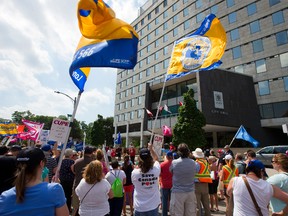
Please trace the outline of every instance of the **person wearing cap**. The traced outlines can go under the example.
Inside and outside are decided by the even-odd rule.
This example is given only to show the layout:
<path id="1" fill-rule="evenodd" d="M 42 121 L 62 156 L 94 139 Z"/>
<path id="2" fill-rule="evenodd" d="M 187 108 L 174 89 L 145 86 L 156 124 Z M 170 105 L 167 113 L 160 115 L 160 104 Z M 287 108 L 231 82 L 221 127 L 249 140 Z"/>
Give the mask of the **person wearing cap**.
<path id="1" fill-rule="evenodd" d="M 200 168 L 198 172 L 195 176 L 195 191 L 197 202 L 197 216 L 201 216 L 201 207 L 203 206 L 205 214 L 205 216 L 210 216 L 211 214 L 209 204 L 209 192 L 208 183 L 212 183 L 212 181 L 209 170 L 209 165 L 202 150 L 203 149 L 197 148 L 192 152 L 194 157 L 196 158 L 196 162 L 199 164 Z"/>
<path id="2" fill-rule="evenodd" d="M 273 215 L 288 215 L 288 194 L 283 191 L 278 187 L 274 185 L 272 185 L 268 182 L 262 179 L 261 167 L 258 166 L 260 165 L 252 160 L 250 164 L 246 169 L 246 178 L 258 205 L 263 216 L 266 216 L 270 215 L 268 206 L 270 201 L 272 197 L 277 199 L 283 201 L 284 205 L 282 206 L 281 210 L 272 214 Z M 248 191 L 247 187 L 244 182 L 245 175 L 240 177 L 236 177 L 232 178 L 228 185 L 227 192 L 230 197 L 233 193 L 234 201 L 233 215 L 237 216 L 241 215 L 258 216 L 260 215 L 251 199 L 250 193 Z"/>
<path id="3" fill-rule="evenodd" d="M 248 167 L 249 166 L 251 162 L 255 162 L 253 163 L 256 164 L 261 168 L 262 178 L 264 180 L 266 180 L 268 176 L 266 172 L 265 166 L 264 165 L 261 161 L 256 158 L 256 153 L 252 150 L 248 150 L 246 156 L 247 156 L 247 160 L 244 162 L 248 165 L 245 167 Z"/>
<path id="4" fill-rule="evenodd" d="M 232 156 L 232 155 L 229 154 L 225 156 L 224 159 L 226 163 L 227 164 L 223 166 L 222 170 L 222 174 L 220 178 L 221 181 L 223 181 L 224 187 L 224 192 L 226 207 L 226 211 L 228 210 L 227 208 L 229 204 L 230 201 L 233 201 L 230 199 L 232 198 L 227 195 L 227 191 L 228 185 L 231 179 L 236 176 L 239 176 L 239 172 L 237 167 L 234 164 L 234 160 Z"/>
<path id="5" fill-rule="evenodd" d="M 9 150 L 7 146 L 3 145 L 4 146 L 0 146 L 0 173 L 1 171 L 0 178 L 0 194 L 4 191 L 9 189 L 13 187 L 14 185 L 13 183 L 15 179 L 15 175 L 14 175 L 17 169 L 16 162 L 16 157 L 12 155 L 9 155 L 8 152 Z"/>
<path id="6" fill-rule="evenodd" d="M 57 163 L 56 159 L 52 157 L 52 149 L 51 145 L 47 144 L 43 144 L 45 145 L 42 145 L 41 149 L 44 153 L 46 158 L 46 166 L 49 170 L 48 176 L 49 178 L 49 182 L 53 181 L 52 180 L 52 177 L 55 175 L 57 167 Z"/>
<path id="7" fill-rule="evenodd" d="M 73 182 L 72 201 L 72 205 L 73 209 L 72 211 L 72 215 L 76 215 L 76 211 L 79 207 L 79 201 L 78 197 L 75 192 L 75 189 L 81 181 L 83 172 L 86 165 L 90 163 L 93 160 L 92 155 L 93 157 L 94 148 L 90 146 L 85 146 L 84 152 L 84 156 L 76 160 L 74 164 L 73 164 L 71 168 L 75 175 L 74 182 Z"/>
<path id="8" fill-rule="evenodd" d="M 234 154 L 232 150 L 231 150 L 229 145 L 225 145 L 224 148 L 224 154 L 225 156 L 228 155 L 232 155 L 230 156 L 234 157 Z"/>
<path id="9" fill-rule="evenodd" d="M 31 215 L 68 216 L 69 212 L 66 203 L 64 192 L 60 184 L 43 182 L 41 177 L 44 164 L 45 156 L 42 150 L 38 148 L 28 148 L 19 152 L 17 159 L 17 170 L 15 183 L 15 187 L 3 192 L 0 196 L 0 215 L 14 215 L 29 216 Z"/>
<path id="10" fill-rule="evenodd" d="M 189 158 L 190 152 L 189 148 L 186 143 L 181 143 L 178 147 L 178 152 L 179 158 L 172 161 L 170 168 L 170 172 L 172 173 L 172 184 L 170 206 L 170 212 L 171 216 L 182 215 L 189 216 L 196 215 L 196 207 L 197 203 L 196 199 L 194 177 L 196 173 L 197 167 L 198 166 L 195 161 Z"/>
<path id="11" fill-rule="evenodd" d="M 111 163 L 112 168 L 113 170 L 108 172 L 105 177 L 106 179 L 110 184 L 112 186 L 113 183 L 117 177 L 122 181 L 122 183 L 123 187 L 126 182 L 126 175 L 124 171 L 119 169 L 119 165 L 118 160 L 113 160 Z M 114 197 L 109 199 L 110 213 L 111 216 L 121 216 L 124 200 L 124 190 L 123 192 L 123 196 L 121 197 Z"/>
<path id="12" fill-rule="evenodd" d="M 22 147 L 18 145 L 14 145 L 10 147 L 8 155 L 9 154 L 10 154 L 16 157 L 17 157 L 18 153 L 22 150 Z"/>
<path id="13" fill-rule="evenodd" d="M 161 170 L 159 182 L 160 183 L 160 187 L 162 202 L 162 216 L 166 216 L 168 215 L 168 211 L 171 194 L 172 182 L 172 174 L 169 169 L 172 163 L 173 157 L 173 153 L 170 151 L 166 152 L 165 161 L 160 164 Z"/>
<path id="14" fill-rule="evenodd" d="M 139 155 L 139 161 L 138 168 L 135 168 L 132 172 L 131 178 L 134 185 L 134 216 L 142 215 L 141 216 L 147 215 L 152 216 L 158 216 L 158 208 L 161 202 L 160 197 L 159 189 L 159 185 L 160 165 L 158 161 L 158 157 L 153 148 L 152 144 L 148 143 L 148 148 L 144 148 L 140 150 Z"/>
<path id="15" fill-rule="evenodd" d="M 73 185 L 75 175 L 73 171 L 72 172 L 72 167 L 74 163 L 73 157 L 74 153 L 74 151 L 70 148 L 66 148 L 64 154 L 64 158 L 62 161 L 61 167 L 59 171 L 59 176 L 60 182 L 63 188 L 65 194 L 66 200 L 67 205 L 70 212 L 71 212 L 71 204 Z"/>

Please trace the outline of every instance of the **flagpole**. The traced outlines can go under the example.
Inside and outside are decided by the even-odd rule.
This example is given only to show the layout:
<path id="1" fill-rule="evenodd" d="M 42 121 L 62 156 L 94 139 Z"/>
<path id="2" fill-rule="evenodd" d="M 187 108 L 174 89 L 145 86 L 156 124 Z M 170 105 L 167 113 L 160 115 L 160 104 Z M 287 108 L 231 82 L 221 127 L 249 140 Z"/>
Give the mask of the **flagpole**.
<path id="1" fill-rule="evenodd" d="M 160 105 L 162 101 L 163 96 L 166 83 L 166 78 L 167 74 L 165 77 L 165 80 L 163 84 L 162 90 L 159 101 L 157 108 L 157 110 L 155 118 L 153 124 L 151 133 L 150 142 L 152 145 L 152 142 L 154 134 L 155 127 L 157 119 L 158 118 Z"/>
<path id="2" fill-rule="evenodd" d="M 229 145 L 229 147 L 230 147 L 235 139 L 235 138 L 239 131 L 242 125 L 241 125 L 235 134 L 232 140 Z"/>
<path id="3" fill-rule="evenodd" d="M 71 130 L 72 125 L 75 117 L 78 106 L 80 99 L 82 93 L 79 91 L 78 95 L 74 104 L 74 108 L 72 116 L 70 120 L 69 128 L 66 134 L 65 141 L 63 144 L 63 148 L 62 148 L 58 164 L 55 175 L 53 178 L 54 181 L 58 181 L 59 176 L 59 172 L 62 164 L 63 158 L 66 148 L 68 140 Z"/>

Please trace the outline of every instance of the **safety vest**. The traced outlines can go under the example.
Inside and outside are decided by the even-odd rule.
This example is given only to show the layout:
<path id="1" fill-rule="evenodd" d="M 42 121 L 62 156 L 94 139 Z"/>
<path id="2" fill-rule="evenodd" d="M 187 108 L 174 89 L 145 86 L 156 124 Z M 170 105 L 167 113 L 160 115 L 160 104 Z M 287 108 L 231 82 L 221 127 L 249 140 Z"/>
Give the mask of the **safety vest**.
<path id="1" fill-rule="evenodd" d="M 236 166 L 235 166 L 233 170 L 227 165 L 226 165 L 222 167 L 223 171 L 223 183 L 225 188 L 227 188 L 230 181 L 233 177 L 238 176 L 238 170 Z"/>
<path id="2" fill-rule="evenodd" d="M 195 178 L 198 178 L 199 182 L 212 183 L 212 178 L 210 176 L 209 167 L 208 162 L 204 159 L 197 159 L 196 162 L 198 162 L 200 166 L 199 174 L 198 172 L 195 176 Z"/>

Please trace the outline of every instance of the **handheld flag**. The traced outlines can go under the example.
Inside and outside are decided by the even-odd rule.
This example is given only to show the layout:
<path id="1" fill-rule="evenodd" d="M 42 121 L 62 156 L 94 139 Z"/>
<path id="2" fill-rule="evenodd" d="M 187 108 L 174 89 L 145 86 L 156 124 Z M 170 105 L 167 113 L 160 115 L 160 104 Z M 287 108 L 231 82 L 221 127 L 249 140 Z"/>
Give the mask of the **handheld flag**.
<path id="1" fill-rule="evenodd" d="M 163 136 L 171 137 L 172 136 L 172 132 L 171 128 L 167 127 L 169 126 L 163 125 L 162 128 Z"/>
<path id="2" fill-rule="evenodd" d="M 235 139 L 241 139 L 249 142 L 252 143 L 255 148 L 259 145 L 259 142 L 253 138 L 253 137 L 249 135 L 245 128 L 241 125 L 235 136 Z"/>
<path id="3" fill-rule="evenodd" d="M 122 133 L 118 132 L 117 137 L 114 141 L 114 144 L 118 144 L 118 145 L 122 144 L 121 135 L 121 134 Z"/>
<path id="4" fill-rule="evenodd" d="M 28 120 L 22 119 L 22 123 L 28 128 L 29 139 L 36 141 L 37 141 L 41 131 L 44 126 L 44 123 L 33 122 Z"/>
<path id="5" fill-rule="evenodd" d="M 210 70 L 215 68 L 222 64 L 220 60 L 223 55 L 225 51 L 226 43 L 226 33 L 222 25 L 219 20 L 214 14 L 209 14 L 205 19 L 197 31 L 189 35 L 174 42 L 174 45 L 172 53 L 169 67 L 166 78 L 166 81 L 174 78 L 178 78 L 191 73 L 203 70 Z"/>
<path id="6" fill-rule="evenodd" d="M 183 102 L 179 101 L 179 106 L 183 106 Z"/>
<path id="7" fill-rule="evenodd" d="M 148 116 L 149 117 L 153 117 L 153 113 L 149 110 L 146 108 L 145 109 Z"/>
<path id="8" fill-rule="evenodd" d="M 169 113 L 171 114 L 171 110 L 170 112 L 169 109 L 167 105 L 165 103 L 164 108 L 164 110 Z"/>
<path id="9" fill-rule="evenodd" d="M 108 67 L 126 69 L 133 69 L 137 62 L 137 57 L 138 35 L 132 26 L 121 20 L 116 18 L 113 10 L 102 0 L 80 0 L 78 3 L 78 8 L 77 12 L 79 29 L 80 29 L 82 36 L 80 40 L 69 71 L 71 77 L 76 86 L 79 88 L 80 92 L 84 92 L 84 86 L 89 75 L 90 71 L 90 67 Z"/>

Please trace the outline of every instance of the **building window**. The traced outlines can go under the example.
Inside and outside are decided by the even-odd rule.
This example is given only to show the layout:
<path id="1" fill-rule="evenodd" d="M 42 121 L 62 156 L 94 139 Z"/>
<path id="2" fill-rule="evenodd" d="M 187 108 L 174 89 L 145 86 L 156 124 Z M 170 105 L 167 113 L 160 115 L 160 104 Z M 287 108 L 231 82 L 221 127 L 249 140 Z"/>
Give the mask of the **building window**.
<path id="1" fill-rule="evenodd" d="M 164 0 L 163 3 L 163 7 L 166 7 L 167 5 L 167 0 Z"/>
<path id="2" fill-rule="evenodd" d="M 141 118 L 142 114 L 142 109 L 138 109 L 140 110 L 137 110 L 137 117 L 140 118 Z"/>
<path id="3" fill-rule="evenodd" d="M 151 34 L 148 34 L 147 37 L 147 41 L 150 41 L 151 39 Z"/>
<path id="4" fill-rule="evenodd" d="M 143 66 L 143 60 L 139 61 L 139 68 L 142 68 Z"/>
<path id="5" fill-rule="evenodd" d="M 163 16 L 164 20 L 167 16 L 168 18 L 168 11 L 164 11 Z"/>
<path id="6" fill-rule="evenodd" d="M 155 64 L 154 67 L 154 71 L 156 74 L 159 70 L 159 64 Z"/>
<path id="7" fill-rule="evenodd" d="M 139 57 L 142 57 L 144 52 L 145 51 L 141 50 L 139 52 Z"/>
<path id="8" fill-rule="evenodd" d="M 163 55 L 167 55 L 168 53 L 168 46 L 167 46 L 163 48 Z"/>
<path id="9" fill-rule="evenodd" d="M 190 26 L 190 20 L 186 20 L 184 23 L 184 30 L 188 29 Z"/>
<path id="10" fill-rule="evenodd" d="M 154 60 L 157 60 L 159 57 L 160 51 L 156 51 L 158 52 L 155 52 L 154 56 Z"/>
<path id="11" fill-rule="evenodd" d="M 255 61 L 256 71 L 258 73 L 266 72 L 267 71 L 266 66 L 266 64 L 265 59 L 263 59 Z"/>
<path id="12" fill-rule="evenodd" d="M 288 43 L 287 31 L 284 31 L 276 33 L 276 40 L 277 46 L 280 46 Z"/>
<path id="13" fill-rule="evenodd" d="M 174 5 L 173 3 L 172 10 L 173 12 L 177 10 L 178 6 L 177 1 Z"/>
<path id="14" fill-rule="evenodd" d="M 281 2 L 281 0 L 269 0 L 269 3 L 270 7 L 271 7 Z"/>
<path id="15" fill-rule="evenodd" d="M 272 19 L 273 25 L 277 25 L 285 22 L 284 21 L 283 11 L 279 11 L 273 14 L 272 15 Z"/>
<path id="16" fill-rule="evenodd" d="M 231 30 L 230 35 L 231 41 L 232 41 L 236 40 L 240 38 L 239 33 L 238 27 L 237 29 Z"/>
<path id="17" fill-rule="evenodd" d="M 159 24 L 159 17 L 158 17 L 156 18 L 155 19 L 155 25 Z"/>
<path id="18" fill-rule="evenodd" d="M 163 67 L 164 69 L 168 68 L 169 64 L 169 59 L 165 59 L 163 63 Z"/>
<path id="19" fill-rule="evenodd" d="M 252 42 L 253 49 L 253 53 L 257 53 L 263 51 L 264 50 L 263 45 L 262 39 L 259 39 Z"/>
<path id="20" fill-rule="evenodd" d="M 173 24 L 175 24 L 178 20 L 178 14 L 176 14 L 173 18 Z"/>
<path id="21" fill-rule="evenodd" d="M 258 83 L 259 87 L 259 95 L 261 96 L 270 94 L 269 81 L 263 81 Z"/>
<path id="22" fill-rule="evenodd" d="M 126 86 L 130 85 L 129 84 L 129 82 L 130 78 L 129 78 L 127 79 L 126 80 Z"/>
<path id="23" fill-rule="evenodd" d="M 147 25 L 147 29 L 148 31 L 151 30 L 151 23 L 150 23 Z"/>
<path id="24" fill-rule="evenodd" d="M 232 49 L 233 59 L 241 58 L 242 56 L 241 48 L 242 47 L 238 46 Z"/>
<path id="25" fill-rule="evenodd" d="M 155 48 L 159 46 L 160 42 L 160 39 L 157 39 L 155 42 Z"/>
<path id="26" fill-rule="evenodd" d="M 150 76 L 151 72 L 151 68 L 147 68 L 146 71 L 146 76 Z"/>
<path id="27" fill-rule="evenodd" d="M 151 44 L 147 46 L 147 53 L 150 52 L 152 47 L 151 48 L 152 45 Z"/>
<path id="28" fill-rule="evenodd" d="M 151 18 L 151 13 L 149 13 L 147 17 L 148 17 L 148 20 L 152 19 Z"/>
<path id="29" fill-rule="evenodd" d="M 146 59 L 146 64 L 148 65 L 151 61 L 151 56 L 148 56 Z"/>
<path id="30" fill-rule="evenodd" d="M 248 16 L 250 16 L 256 13 L 257 13 L 257 7 L 255 2 L 247 6 L 247 10 Z"/>
<path id="31" fill-rule="evenodd" d="M 211 10 L 211 13 L 216 15 L 218 12 L 218 5 L 213 5 L 215 6 L 212 6 L 210 10 Z"/>
<path id="32" fill-rule="evenodd" d="M 134 111 L 131 111 L 130 114 L 130 120 L 133 120 L 134 118 Z"/>
<path id="33" fill-rule="evenodd" d="M 155 14 L 158 14 L 159 12 L 159 7 L 158 5 L 155 9 Z"/>
<path id="34" fill-rule="evenodd" d="M 138 104 L 139 106 L 142 102 L 142 97 L 140 95 L 138 98 Z"/>
<path id="35" fill-rule="evenodd" d="M 227 8 L 231 7 L 235 5 L 234 0 L 226 0 L 226 2 Z"/>
<path id="36" fill-rule="evenodd" d="M 203 7 L 202 6 L 202 0 L 197 0 L 195 5 L 196 9 Z"/>
<path id="37" fill-rule="evenodd" d="M 284 83 L 284 87 L 285 91 L 288 91 L 288 76 L 287 76 L 283 78 Z"/>
<path id="38" fill-rule="evenodd" d="M 163 42 L 167 42 L 168 40 L 168 34 L 165 34 L 163 37 Z"/>
<path id="39" fill-rule="evenodd" d="M 168 28 L 168 22 L 165 22 L 163 25 L 163 30 L 169 29 Z"/>
<path id="40" fill-rule="evenodd" d="M 184 17 L 188 15 L 189 15 L 189 8 L 187 6 L 183 11 L 183 15 Z"/>
<path id="41" fill-rule="evenodd" d="M 200 13 L 196 15 L 196 23 L 197 23 L 201 22 L 203 18 L 201 17 L 203 17 L 203 13 Z"/>
<path id="42" fill-rule="evenodd" d="M 141 92 L 142 90 L 142 84 L 139 84 L 138 87 L 138 92 Z"/>
<path id="43" fill-rule="evenodd" d="M 236 12 L 234 12 L 228 15 L 229 24 L 233 23 L 237 21 L 237 16 Z"/>
<path id="44" fill-rule="evenodd" d="M 237 65 L 239 66 L 235 66 L 235 72 L 242 73 L 244 73 L 244 69 L 243 65 Z"/>
<path id="45" fill-rule="evenodd" d="M 280 59 L 281 67 L 288 67 L 288 52 L 286 53 L 280 54 Z"/>
<path id="46" fill-rule="evenodd" d="M 144 17 L 141 21 L 141 26 L 144 25 Z"/>
<path id="47" fill-rule="evenodd" d="M 131 90 L 131 95 L 135 94 L 135 87 L 132 87 Z"/>
<path id="48" fill-rule="evenodd" d="M 143 77 L 143 72 L 140 72 L 139 75 L 139 79 L 140 81 Z"/>
<path id="49" fill-rule="evenodd" d="M 128 104 L 131 102 L 129 100 L 125 102 L 125 104 L 124 108 L 127 109 L 128 108 Z"/>
<path id="50" fill-rule="evenodd" d="M 257 20 L 249 24 L 250 28 L 250 34 L 253 34 L 257 32 L 260 32 L 260 25 L 259 20 Z"/>
<path id="51" fill-rule="evenodd" d="M 273 113 L 273 105 L 271 104 L 262 104 L 264 105 L 260 105 L 260 108 L 261 118 L 267 119 L 268 118 L 273 118 L 274 114 Z"/>
<path id="52" fill-rule="evenodd" d="M 132 76 L 132 82 L 133 84 L 136 80 L 136 75 Z"/>
<path id="53" fill-rule="evenodd" d="M 138 25 L 137 23 L 134 27 L 135 31 L 139 30 L 138 29 Z"/>
<path id="54" fill-rule="evenodd" d="M 187 0 L 183 0 L 183 4 L 187 3 L 189 1 Z"/>
<path id="55" fill-rule="evenodd" d="M 173 29 L 173 35 L 174 37 L 178 35 L 178 27 L 177 27 Z"/>

